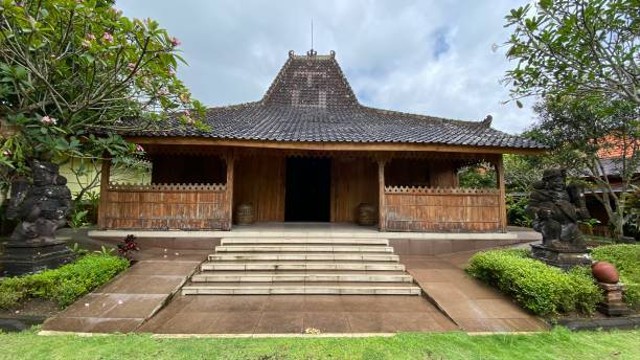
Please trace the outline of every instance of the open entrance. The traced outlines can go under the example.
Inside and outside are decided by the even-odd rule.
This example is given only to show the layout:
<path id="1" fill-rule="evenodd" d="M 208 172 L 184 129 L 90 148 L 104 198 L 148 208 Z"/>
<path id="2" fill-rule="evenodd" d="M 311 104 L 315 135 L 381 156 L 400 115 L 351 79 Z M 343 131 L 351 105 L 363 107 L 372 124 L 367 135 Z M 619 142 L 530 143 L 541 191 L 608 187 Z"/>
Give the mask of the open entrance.
<path id="1" fill-rule="evenodd" d="M 330 222 L 330 213 L 331 161 L 329 158 L 309 158 L 291 157 L 286 159 L 285 221 Z"/>

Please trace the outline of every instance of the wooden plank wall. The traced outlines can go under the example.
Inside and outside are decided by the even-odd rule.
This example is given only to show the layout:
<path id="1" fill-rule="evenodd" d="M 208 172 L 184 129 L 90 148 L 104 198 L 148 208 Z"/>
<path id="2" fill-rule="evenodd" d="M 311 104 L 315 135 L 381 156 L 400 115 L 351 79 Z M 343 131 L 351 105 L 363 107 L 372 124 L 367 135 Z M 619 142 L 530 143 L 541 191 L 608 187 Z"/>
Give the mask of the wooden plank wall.
<path id="1" fill-rule="evenodd" d="M 332 158 L 331 211 L 331 222 L 356 222 L 356 209 L 359 204 L 365 202 L 377 206 L 378 204 L 378 177 L 377 164 L 373 159 L 361 158 L 350 158 L 346 159 Z"/>
<path id="2" fill-rule="evenodd" d="M 385 166 L 385 183 L 390 186 L 419 186 L 442 187 L 457 187 L 458 181 L 456 171 L 456 162 L 437 159 L 396 158 L 387 162 Z"/>
<path id="3" fill-rule="evenodd" d="M 109 229 L 184 230 L 228 230 L 230 219 L 230 211 L 228 204 L 226 186 L 222 185 L 168 185 L 161 184 L 148 186 L 128 185 L 110 185 L 106 195 L 106 200 L 101 211 L 105 227 Z"/>
<path id="4" fill-rule="evenodd" d="M 478 189 L 405 187 L 385 187 L 385 193 L 384 210 L 386 214 L 385 220 L 386 230 L 393 231 L 420 231 L 443 232 L 489 232 L 506 231 L 501 224 L 500 207 L 500 192 L 496 189 Z"/>
<path id="5" fill-rule="evenodd" d="M 255 222 L 283 222 L 285 211 L 285 173 L 286 159 L 282 156 L 243 156 L 235 160 L 234 205 L 234 213 L 238 205 L 251 203 L 254 207 Z"/>

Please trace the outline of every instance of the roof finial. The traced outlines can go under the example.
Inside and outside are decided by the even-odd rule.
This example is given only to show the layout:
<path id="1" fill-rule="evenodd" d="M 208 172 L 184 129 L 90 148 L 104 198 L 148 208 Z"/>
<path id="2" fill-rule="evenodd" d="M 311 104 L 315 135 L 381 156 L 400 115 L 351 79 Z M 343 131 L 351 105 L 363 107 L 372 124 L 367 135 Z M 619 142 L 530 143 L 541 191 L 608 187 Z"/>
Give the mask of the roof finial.
<path id="1" fill-rule="evenodd" d="M 313 19 L 311 19 L 311 48 L 308 52 L 307 50 L 307 56 L 312 57 L 317 55 L 317 53 L 313 48 L 313 27 Z"/>

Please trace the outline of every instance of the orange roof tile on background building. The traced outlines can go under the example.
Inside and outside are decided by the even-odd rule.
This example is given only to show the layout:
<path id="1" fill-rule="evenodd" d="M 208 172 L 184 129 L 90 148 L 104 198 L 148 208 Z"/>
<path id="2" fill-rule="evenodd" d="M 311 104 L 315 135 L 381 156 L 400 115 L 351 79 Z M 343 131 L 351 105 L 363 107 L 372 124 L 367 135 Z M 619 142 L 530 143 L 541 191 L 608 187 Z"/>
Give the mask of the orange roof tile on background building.
<path id="1" fill-rule="evenodd" d="M 619 137 L 612 134 L 601 139 L 600 142 L 604 142 L 605 146 L 601 147 L 597 152 L 598 159 L 618 159 L 623 157 L 628 158 L 633 157 L 636 150 L 640 149 L 640 139 L 636 139 L 627 137 Z"/>

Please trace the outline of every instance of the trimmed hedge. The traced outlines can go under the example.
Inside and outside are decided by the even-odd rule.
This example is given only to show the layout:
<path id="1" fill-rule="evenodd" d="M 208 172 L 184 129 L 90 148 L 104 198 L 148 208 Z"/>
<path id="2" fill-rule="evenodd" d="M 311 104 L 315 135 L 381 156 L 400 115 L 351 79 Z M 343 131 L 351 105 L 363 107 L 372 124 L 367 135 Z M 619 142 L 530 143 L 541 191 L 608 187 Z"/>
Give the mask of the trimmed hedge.
<path id="1" fill-rule="evenodd" d="M 577 312 L 589 314 L 594 312 L 597 304 L 602 298 L 601 292 L 594 283 L 592 278 L 585 268 L 578 268 L 568 272 L 547 265 L 537 260 L 529 258 L 527 250 L 493 250 L 475 254 L 470 260 L 470 264 L 466 270 L 471 275 L 499 289 L 510 296 L 524 308 L 538 315 L 552 315 L 562 313 Z"/>
<path id="2" fill-rule="evenodd" d="M 626 289 L 624 296 L 624 301 L 633 308 L 640 309 L 640 245 L 624 244 L 617 244 L 619 245 L 601 246 L 592 250 L 592 257 L 596 260 L 609 262 L 615 265 L 620 274 L 620 281 L 625 285 Z"/>
<path id="3" fill-rule="evenodd" d="M 54 301 L 61 307 L 65 307 L 84 295 L 107 282 L 130 265 L 128 260 L 117 256 L 101 254 L 88 254 L 69 264 L 64 265 L 56 269 L 46 270 L 36 274 L 6 278 L 0 282 L 0 308 L 12 308 L 20 302 L 30 298 L 37 298 Z"/>

